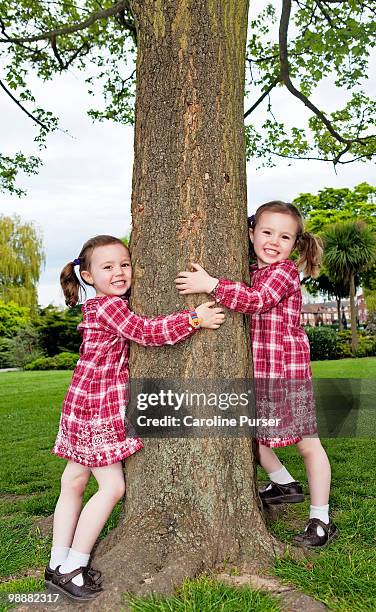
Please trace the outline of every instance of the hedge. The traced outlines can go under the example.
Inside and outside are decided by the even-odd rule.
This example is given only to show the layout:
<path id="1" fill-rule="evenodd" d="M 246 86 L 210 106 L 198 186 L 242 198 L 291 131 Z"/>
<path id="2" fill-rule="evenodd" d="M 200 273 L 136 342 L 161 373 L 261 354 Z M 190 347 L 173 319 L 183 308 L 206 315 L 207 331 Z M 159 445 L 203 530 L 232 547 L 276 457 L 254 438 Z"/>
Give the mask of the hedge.
<path id="1" fill-rule="evenodd" d="M 79 354 L 67 352 L 63 352 L 53 357 L 42 357 L 38 358 L 27 364 L 24 367 L 25 370 L 72 370 L 74 369 L 79 358 Z"/>
<path id="2" fill-rule="evenodd" d="M 376 356 L 376 336 L 372 335 L 366 331 L 358 331 L 358 337 L 359 345 L 357 350 L 353 353 L 351 342 L 351 330 L 336 332 L 332 327 L 328 326 L 314 327 L 306 326 L 305 330 L 309 339 L 311 351 L 311 361 L 319 360 L 338 359 L 344 358 L 359 357 Z"/>

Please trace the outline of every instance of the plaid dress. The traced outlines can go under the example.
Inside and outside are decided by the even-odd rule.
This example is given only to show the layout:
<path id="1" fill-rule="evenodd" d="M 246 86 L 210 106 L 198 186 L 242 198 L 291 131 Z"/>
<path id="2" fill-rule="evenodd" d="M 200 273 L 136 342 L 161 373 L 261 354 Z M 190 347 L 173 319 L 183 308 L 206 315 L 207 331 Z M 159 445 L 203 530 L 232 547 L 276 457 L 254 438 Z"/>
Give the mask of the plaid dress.
<path id="1" fill-rule="evenodd" d="M 214 294 L 215 300 L 232 310 L 250 315 L 251 338 L 254 372 L 257 416 L 268 418 L 280 418 L 278 429 L 258 429 L 258 442 L 270 447 L 286 446 L 300 441 L 302 437 L 316 434 L 315 405 L 312 384 L 312 377 L 310 365 L 310 345 L 306 334 L 300 323 L 300 314 L 302 302 L 299 272 L 295 263 L 288 259 L 260 268 L 255 265 L 251 267 L 251 286 L 221 278 Z"/>
<path id="2" fill-rule="evenodd" d="M 186 339 L 196 332 L 189 323 L 188 310 L 166 316 L 161 316 L 150 319 L 138 316 L 131 311 L 126 300 L 119 297 L 105 296 L 90 299 L 82 306 L 83 322 L 77 327 L 83 335 L 83 342 L 80 348 L 80 356 L 63 403 L 59 430 L 53 451 L 56 455 L 89 467 L 99 467 L 116 463 L 143 448 L 141 440 L 131 435 L 125 413 L 129 397 L 129 344 L 131 340 L 145 346 L 158 346 L 176 343 Z"/>

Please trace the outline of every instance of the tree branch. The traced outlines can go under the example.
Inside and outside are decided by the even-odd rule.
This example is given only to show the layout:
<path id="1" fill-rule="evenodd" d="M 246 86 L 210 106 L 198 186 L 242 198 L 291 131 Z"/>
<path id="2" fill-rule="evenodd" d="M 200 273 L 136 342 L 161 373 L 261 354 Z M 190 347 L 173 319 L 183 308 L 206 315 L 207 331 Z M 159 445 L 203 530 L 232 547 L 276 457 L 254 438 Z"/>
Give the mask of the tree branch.
<path id="1" fill-rule="evenodd" d="M 255 103 L 246 111 L 244 115 L 244 119 L 248 117 L 270 93 L 275 86 L 280 82 L 280 77 L 276 77 Z"/>
<path id="2" fill-rule="evenodd" d="M 0 86 L 5 92 L 28 117 L 30 118 L 48 132 L 48 127 L 37 118 L 33 115 L 15 98 L 11 92 L 4 84 L 0 79 Z"/>
<path id="3" fill-rule="evenodd" d="M 121 0 L 108 9 L 103 9 L 91 14 L 89 18 L 77 24 L 61 27 L 51 31 L 32 36 L 16 37 L 9 36 L 5 34 L 6 38 L 0 38 L 0 43 L 14 43 L 18 44 L 23 43 L 29 43 L 49 39 L 51 40 L 59 36 L 70 34 L 83 30 L 87 28 L 100 19 L 104 19 L 117 14 L 128 7 L 128 0 Z M 129 21 L 123 21 L 134 34 L 136 31 L 135 25 Z"/>
<path id="4" fill-rule="evenodd" d="M 51 47 L 55 56 L 55 57 L 58 61 L 61 70 L 64 70 L 65 68 L 64 62 L 63 62 L 58 50 L 56 42 L 56 37 L 55 35 L 51 37 Z"/>
<path id="5" fill-rule="evenodd" d="M 247 57 L 246 60 L 249 64 L 254 63 L 260 63 L 277 59 L 279 58 L 279 54 L 275 54 L 275 55 L 268 56 L 255 59 L 254 59 L 251 57 Z"/>
<path id="6" fill-rule="evenodd" d="M 287 159 L 300 160 L 312 160 L 316 161 L 333 162 L 335 166 L 338 163 L 343 165 L 354 162 L 360 160 L 365 158 L 363 157 L 369 157 L 369 155 L 361 155 L 349 160 L 345 161 L 338 160 L 338 162 L 335 162 L 335 159 L 316 157 L 312 157 L 310 156 L 306 157 L 283 154 L 273 150 L 266 148 L 265 147 L 265 151 L 271 155 L 273 155 Z"/>
<path id="7" fill-rule="evenodd" d="M 342 154 L 346 152 L 354 142 L 364 145 L 371 139 L 375 138 L 375 135 L 366 136 L 366 137 L 345 138 L 338 133 L 322 111 L 317 108 L 302 92 L 295 88 L 290 78 L 288 54 L 287 36 L 291 10 L 291 0 L 282 0 L 282 10 L 279 31 L 280 65 L 281 66 L 280 79 L 283 82 L 290 93 L 302 101 L 304 105 L 312 111 L 322 122 L 326 127 L 331 135 L 337 140 L 342 143 L 350 146 L 346 146 Z M 335 160 L 339 161 L 337 155 Z"/>
<path id="8" fill-rule="evenodd" d="M 315 0 L 316 5 L 320 8 L 321 11 L 331 28 L 336 29 L 338 29 L 338 27 L 336 26 L 331 18 L 330 14 L 327 11 L 320 0 Z"/>
<path id="9" fill-rule="evenodd" d="M 85 42 L 75 50 L 71 57 L 64 62 L 58 50 L 56 42 L 56 36 L 51 37 L 51 45 L 53 52 L 55 56 L 58 61 L 60 69 L 62 70 L 66 70 L 82 51 L 85 50 L 85 55 L 90 52 L 90 48 L 87 42 Z M 70 51 L 74 49 L 69 49 Z"/>

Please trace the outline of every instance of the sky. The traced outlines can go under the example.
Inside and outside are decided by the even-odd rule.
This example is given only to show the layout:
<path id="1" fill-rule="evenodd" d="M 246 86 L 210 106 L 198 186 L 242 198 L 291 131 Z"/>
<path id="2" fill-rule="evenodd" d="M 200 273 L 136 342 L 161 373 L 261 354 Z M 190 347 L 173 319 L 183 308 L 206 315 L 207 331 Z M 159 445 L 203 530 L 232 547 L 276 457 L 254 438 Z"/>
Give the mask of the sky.
<path id="1" fill-rule="evenodd" d="M 64 304 L 59 282 L 60 269 L 69 261 L 75 258 L 86 240 L 95 234 L 127 235 L 131 225 L 130 206 L 133 157 L 133 129 L 129 126 L 94 122 L 85 114 L 94 102 L 86 91 L 83 74 L 73 69 L 47 83 L 32 81 L 38 103 L 60 117 L 60 126 L 70 132 L 57 131 L 48 138 L 48 146 L 42 153 L 44 164 L 37 176 L 24 177 L 19 182 L 27 191 L 27 196 L 22 198 L 0 194 L 0 213 L 6 215 L 19 214 L 24 220 L 33 221 L 41 231 L 46 254 L 46 265 L 41 276 L 38 291 L 40 305 L 45 306 L 51 303 L 58 306 Z M 256 169 L 254 161 L 247 164 L 248 211 L 253 213 L 259 205 L 271 199 L 290 201 L 303 192 L 315 193 L 326 187 L 352 187 L 364 181 L 375 184 L 375 165 L 371 163 L 356 163 L 338 167 L 336 174 L 332 165 L 321 162 L 281 160 L 275 168 Z M 8 155 L 20 150 L 26 153 L 36 153 L 32 142 L 36 132 L 31 122 L 8 97 L 0 93 L 0 151 Z M 290 125 L 304 124 L 308 116 L 304 106 L 288 94 L 277 91 L 273 97 L 273 104 Z M 328 111 L 342 105 L 341 94 L 335 91 L 330 82 L 325 82 L 312 96 L 316 105 Z M 376 91 L 376 83 L 374 79 L 367 87 L 369 92 Z M 253 118 L 256 123 L 261 120 L 262 108 Z M 245 104 L 245 109 L 252 103 L 249 99 Z"/>

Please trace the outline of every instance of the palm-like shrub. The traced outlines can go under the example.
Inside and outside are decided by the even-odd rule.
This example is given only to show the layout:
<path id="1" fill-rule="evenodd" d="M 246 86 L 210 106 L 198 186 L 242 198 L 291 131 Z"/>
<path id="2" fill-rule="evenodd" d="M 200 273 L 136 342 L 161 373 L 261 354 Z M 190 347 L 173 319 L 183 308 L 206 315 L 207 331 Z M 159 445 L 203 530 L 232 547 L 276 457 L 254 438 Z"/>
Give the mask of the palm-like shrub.
<path id="1" fill-rule="evenodd" d="M 324 230 L 322 237 L 325 245 L 323 262 L 328 272 L 329 278 L 337 283 L 342 283 L 349 286 L 352 338 L 352 346 L 353 350 L 357 350 L 358 342 L 356 323 L 355 295 L 356 291 L 355 284 L 355 275 L 372 267 L 376 260 L 376 238 L 374 233 L 371 228 L 362 221 L 348 221 L 336 224 Z"/>

